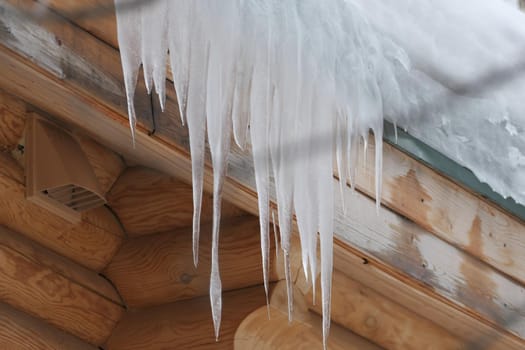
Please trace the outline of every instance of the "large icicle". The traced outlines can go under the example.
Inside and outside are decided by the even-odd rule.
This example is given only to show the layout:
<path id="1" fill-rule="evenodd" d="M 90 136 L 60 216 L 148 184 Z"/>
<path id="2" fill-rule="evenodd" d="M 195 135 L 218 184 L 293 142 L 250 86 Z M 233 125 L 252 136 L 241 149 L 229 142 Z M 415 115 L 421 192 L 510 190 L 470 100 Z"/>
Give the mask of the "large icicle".
<path id="1" fill-rule="evenodd" d="M 347 180 L 355 187 L 355 173 L 359 140 L 367 141 L 371 130 L 375 136 L 376 199 L 380 204 L 382 156 L 381 140 L 384 114 L 401 120 L 408 107 L 401 102 L 404 95 L 399 86 L 399 79 L 407 79 L 410 63 L 402 50 L 371 28 L 362 14 L 362 9 L 345 0 L 321 2 L 314 0 L 234 0 L 223 2 L 208 0 L 153 0 L 131 10 L 124 0 L 116 0 L 118 31 L 130 123 L 133 136 L 136 122 L 133 100 L 139 68 L 142 63 L 148 91 L 154 84 L 163 108 L 165 103 L 164 83 L 168 48 L 173 79 L 182 120 L 188 126 L 192 168 L 193 196 L 193 244 L 194 262 L 197 266 L 204 171 L 206 136 L 209 142 L 213 172 L 213 213 L 210 294 L 215 335 L 219 335 L 222 303 L 219 264 L 219 234 L 222 190 L 232 136 L 240 148 L 252 149 L 259 208 L 262 264 L 265 290 L 268 299 L 270 202 L 273 175 L 281 244 L 284 258 L 290 321 L 293 313 L 293 296 L 290 261 L 293 217 L 295 213 L 299 230 L 303 270 L 314 291 L 318 275 L 317 258 L 318 239 L 320 239 L 320 273 L 322 300 L 324 346 L 329 332 L 334 198 L 333 161 L 335 157 L 340 180 L 339 192 L 345 192 Z"/>

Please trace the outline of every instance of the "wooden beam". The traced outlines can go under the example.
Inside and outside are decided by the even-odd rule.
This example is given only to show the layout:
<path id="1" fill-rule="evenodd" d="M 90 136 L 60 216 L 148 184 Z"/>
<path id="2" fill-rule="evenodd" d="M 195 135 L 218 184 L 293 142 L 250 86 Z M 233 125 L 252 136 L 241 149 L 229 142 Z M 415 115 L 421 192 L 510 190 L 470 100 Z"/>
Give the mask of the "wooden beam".
<path id="1" fill-rule="evenodd" d="M 155 170 L 142 167 L 133 167 L 126 170 L 119 179 L 108 195 L 108 202 L 119 218 L 129 236 L 136 236 L 163 232 L 192 226 L 193 209 L 192 190 L 191 186 L 175 178 Z M 210 195 L 203 194 L 201 223 L 211 222 L 212 216 L 212 199 Z M 226 219 L 230 217 L 242 216 L 246 213 L 224 201 L 222 209 L 222 218 Z"/>
<path id="2" fill-rule="evenodd" d="M 349 278 L 335 269 L 333 280 L 331 317 L 334 322 L 386 349 L 397 350 L 464 349 L 467 343 L 459 339 L 438 325 L 425 318 L 418 315 L 385 296 L 362 284 Z M 316 295 L 316 304 L 312 303 L 312 290 L 308 287 L 303 292 L 309 308 L 322 315 L 319 285 Z M 301 274 L 297 285 L 307 286 L 304 280 L 304 275 Z"/>
<path id="3" fill-rule="evenodd" d="M 525 280 L 525 259 L 522 258 L 525 251 L 525 229 L 525 222 L 508 214 L 493 204 L 461 187 L 388 144 L 383 144 L 384 155 L 382 203 L 397 212 L 438 236 L 524 284 Z M 358 152 L 360 156 L 357 174 L 357 188 L 371 197 L 375 196 L 374 165 L 375 150 L 373 136 L 368 142 L 367 156 L 368 162 L 364 161 L 364 151 Z"/>
<path id="4" fill-rule="evenodd" d="M 59 255 L 43 247 L 27 238 L 4 227 L 0 226 L 0 245 L 15 251 L 35 263 L 50 269 L 68 279 L 117 304 L 123 306 L 122 300 L 114 288 L 109 281 L 98 274 Z"/>
<path id="5" fill-rule="evenodd" d="M 67 18 L 73 20 L 75 24 L 109 44 L 115 48 L 118 48 L 116 21 L 114 4 L 114 0 L 46 0 L 45 4 L 54 11 Z"/>
<path id="6" fill-rule="evenodd" d="M 97 347 L 87 343 L 44 322 L 19 311 L 7 305 L 0 303 L 0 348 L 5 349 L 28 350 L 55 350 L 59 349 L 78 350 L 97 350 Z"/>
<path id="7" fill-rule="evenodd" d="M 223 294 L 223 305 L 220 338 L 216 343 L 208 297 L 204 297 L 135 311 L 128 312 L 117 326 L 106 344 L 105 349 L 110 350 L 118 350 L 123 349 L 132 350 L 181 349 L 232 349 L 235 333 L 239 325 L 247 315 L 265 304 L 264 288 L 260 286 L 228 292 Z"/>
<path id="8" fill-rule="evenodd" d="M 34 64 L 20 58 L 27 55 L 27 47 L 42 47 L 42 41 L 24 37 L 25 41 L 17 40 L 0 40 L 10 50 L 0 50 L 0 56 L 7 64 L 0 66 L 0 72 L 4 78 L 0 84 L 72 124 L 87 130 L 126 157 L 189 181 L 191 176 L 184 129 L 172 127 L 177 133 L 170 135 L 160 132 L 151 137 L 144 133 L 144 129 L 139 128 L 135 149 L 131 151 L 125 117 L 108 97 L 92 98 L 101 91 L 89 91 L 89 84 L 78 82 L 80 76 L 88 78 L 80 72 L 75 77 L 74 68 L 68 76 L 61 78 L 48 69 L 36 68 Z M 521 334 L 521 321 L 513 322 L 512 334 L 503 330 L 507 325 L 508 316 L 521 320 L 519 305 L 522 290 L 515 286 L 509 290 L 496 288 L 497 296 L 488 292 L 488 304 L 479 305 L 477 300 L 464 296 L 463 290 L 476 290 L 476 285 L 481 284 L 479 280 L 472 287 L 465 283 L 464 271 L 471 275 L 484 275 L 486 271 L 480 268 L 473 273 L 467 268 L 463 271 L 456 269 L 450 275 L 447 269 L 454 266 L 432 265 L 432 276 L 420 268 L 416 269 L 420 261 L 401 249 L 401 254 L 385 254 L 405 237 L 411 237 L 403 233 L 408 226 L 396 215 L 394 221 L 378 223 L 384 227 L 389 227 L 394 236 L 386 236 L 374 230 L 374 222 L 367 228 L 369 217 L 365 219 L 347 219 L 340 206 L 336 208 L 336 234 L 353 233 L 346 241 L 358 249 L 354 254 L 363 254 L 371 260 L 374 254 L 382 260 L 376 260 L 378 268 L 388 275 L 401 280 L 404 275 L 398 273 L 409 268 L 411 279 L 402 279 L 407 282 L 406 294 L 423 293 L 430 303 L 437 300 L 442 304 L 453 308 L 456 319 L 465 318 L 479 323 L 479 327 L 493 327 L 500 336 L 510 343 L 521 344 L 517 334 Z M 257 205 L 254 193 L 253 168 L 249 157 L 235 149 L 230 158 L 229 177 L 224 189 L 224 197 L 252 213 L 256 213 Z M 61 67 L 64 48 L 64 43 L 59 51 L 46 49 L 44 57 L 33 56 L 33 61 L 50 60 L 54 67 Z M 70 44 L 67 53 L 73 56 L 73 62 L 83 55 L 83 51 Z M 88 60 L 91 65 L 106 67 L 105 63 L 91 55 Z M 211 173 L 207 168 L 204 186 L 208 191 L 211 187 Z M 166 121 L 176 124 L 178 118 L 166 117 L 158 125 Z M 85 45 L 96 51 L 93 46 L 102 45 L 86 40 Z M 490 279 L 495 278 L 499 282 L 503 276 L 489 272 Z M 492 303 L 496 303 L 497 312 L 486 312 Z M 90 84 L 103 85 L 103 81 L 92 80 Z M 418 237 L 430 237 L 429 232 L 418 234 Z M 482 286 L 484 293 L 491 288 L 490 284 Z M 426 279 L 418 283 L 417 278 L 427 275 Z M 50 104 L 49 101 L 63 101 L 59 104 Z M 455 283 L 452 287 L 445 284 L 451 281 Z M 506 300 L 516 298 L 510 305 Z M 446 248 L 454 254 L 457 250 Z M 435 240 L 442 247 L 443 241 Z M 474 263 L 470 266 L 486 266 Z M 418 242 L 428 243 L 424 238 Z M 31 95 L 26 91 L 31 86 Z M 447 255 L 447 260 L 455 255 Z M 372 221 L 378 221 L 375 215 Z M 379 241 L 381 246 L 374 245 Z M 53 36 L 61 34 L 54 32 Z M 98 70 L 105 71 L 107 67 Z M 455 276 L 461 276 L 457 281 Z M 358 201 L 356 208 L 360 208 Z M 422 283 L 431 285 L 426 287 Z"/>
<path id="9" fill-rule="evenodd" d="M 22 137 L 25 125 L 25 104 L 12 96 L 7 94 L 0 94 L 0 151 L 12 151 L 18 144 L 19 139 Z"/>
<path id="10" fill-rule="evenodd" d="M 103 344 L 120 318 L 124 308 L 119 303 L 114 301 L 118 297 L 108 284 L 100 277 L 83 269 L 70 261 L 66 261 L 43 248 L 27 240 L 16 238 L 16 234 L 3 230 L 0 242 L 0 301 L 8 304 L 20 310 L 39 318 L 92 344 L 99 345 Z"/>
<path id="11" fill-rule="evenodd" d="M 321 319 L 309 322 L 304 322 L 297 320 L 289 323 L 287 314 L 276 308 L 271 307 L 271 319 L 268 319 L 268 311 L 266 307 L 261 307 L 246 317 L 240 325 L 235 334 L 235 340 L 233 349 L 271 350 L 276 349 L 323 349 L 322 328 L 320 320 Z M 335 350 L 382 350 L 379 346 L 372 344 L 334 324 L 333 324 L 330 331 L 330 335 L 328 339 L 328 349 Z"/>
<path id="12" fill-rule="evenodd" d="M 9 155 L 0 154 L 1 163 L 0 180 L 0 224 L 24 235 L 70 259 L 92 269 L 99 271 L 105 267 L 119 247 L 123 238 L 123 233 L 115 219 L 106 208 L 100 208 L 95 211 L 86 213 L 79 224 L 73 224 L 58 216 L 30 202 L 25 199 L 25 186 L 18 181 L 23 180 L 23 171 Z M 14 179 L 9 174 L 16 174 Z"/>
<path id="13" fill-rule="evenodd" d="M 160 304 L 207 295 L 209 291 L 209 280 L 211 245 L 211 225 L 202 226 L 198 268 L 194 268 L 192 253 L 192 233 L 190 228 L 177 231 L 140 237 L 127 240 L 104 272 L 114 283 L 129 307 L 141 307 Z M 220 268 L 223 291 L 232 290 L 262 284 L 262 274 L 258 220 L 252 216 L 222 222 L 221 228 L 220 251 Z M 272 280 L 279 280 L 279 275 L 273 271 Z"/>
<path id="14" fill-rule="evenodd" d="M 512 349 L 517 350 L 522 349 L 525 343 L 522 339 L 508 335 L 504 330 L 486 323 L 478 317 L 465 314 L 459 305 L 449 303 L 441 298 L 435 298 L 429 297 L 428 292 L 425 288 L 415 288 L 412 284 L 411 278 L 397 271 L 385 270 L 380 262 L 355 250 L 355 249 L 340 241 L 336 241 L 334 249 L 334 268 L 347 277 L 363 284 L 389 298 L 420 317 L 429 319 L 460 339 L 466 344 L 465 348 L 470 350 L 479 349 L 504 350 Z"/>

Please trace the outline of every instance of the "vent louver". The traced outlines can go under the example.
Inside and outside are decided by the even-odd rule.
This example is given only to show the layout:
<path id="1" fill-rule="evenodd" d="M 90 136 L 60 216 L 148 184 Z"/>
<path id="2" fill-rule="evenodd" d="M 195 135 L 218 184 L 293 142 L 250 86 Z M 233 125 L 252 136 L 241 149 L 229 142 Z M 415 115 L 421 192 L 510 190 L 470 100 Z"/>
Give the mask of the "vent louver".
<path id="1" fill-rule="evenodd" d="M 82 211 L 98 207 L 106 202 L 102 194 L 94 172 L 86 156 L 77 142 L 71 134 L 46 120 L 34 116 L 28 119 L 26 138 L 26 193 L 27 199 L 55 213 L 72 222 L 80 221 Z"/>

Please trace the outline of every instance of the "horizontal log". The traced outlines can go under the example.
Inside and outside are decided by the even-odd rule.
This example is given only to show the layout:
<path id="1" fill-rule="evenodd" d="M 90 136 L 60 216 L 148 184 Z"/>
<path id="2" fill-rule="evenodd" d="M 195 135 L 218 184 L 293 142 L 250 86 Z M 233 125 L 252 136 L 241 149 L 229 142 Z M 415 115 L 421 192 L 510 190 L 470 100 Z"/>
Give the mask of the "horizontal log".
<path id="1" fill-rule="evenodd" d="M 54 11 L 71 20 L 76 24 L 88 32 L 94 35 L 115 48 L 118 48 L 116 21 L 114 4 L 114 0 L 46 0 L 46 5 Z"/>
<path id="2" fill-rule="evenodd" d="M 61 256 L 31 240 L 19 234 L 0 226 L 0 246 L 8 248 L 15 251 L 36 264 L 39 264 L 70 280 L 115 303 L 122 305 L 121 298 L 109 281 L 98 274 Z"/>
<path id="3" fill-rule="evenodd" d="M 194 268 L 192 253 L 192 231 L 188 229 L 130 239 L 125 242 L 105 271 L 105 275 L 111 279 L 128 305 L 132 307 L 141 307 L 166 303 L 209 294 L 209 283 L 211 244 L 211 225 L 202 226 L 198 267 Z M 222 220 L 219 256 L 222 287 L 225 291 L 263 284 L 258 221 L 254 216 L 226 221 Z M 276 280 L 280 277 L 273 271 L 272 280 Z"/>
<path id="4" fill-rule="evenodd" d="M 386 349 L 395 350 L 465 349 L 466 343 L 448 332 L 443 328 L 427 319 L 418 315 L 375 291 L 353 280 L 336 270 L 333 277 L 331 319 L 336 323 Z M 322 311 L 320 292 L 316 293 L 316 303 L 311 302 L 313 297 L 311 288 L 307 288 L 303 293 L 310 309 L 321 315 Z M 303 281 L 296 284 L 306 286 L 303 275 L 299 276 Z"/>
<path id="5" fill-rule="evenodd" d="M 0 241 L 0 301 L 10 305 L 33 316 L 43 319 L 56 327 L 64 330 L 94 345 L 99 345 L 103 344 L 120 318 L 124 308 L 118 303 L 112 300 L 116 298 L 115 292 L 110 290 L 110 286 L 98 276 L 83 269 L 72 262 L 68 262 L 43 248 L 27 240 L 21 238 L 17 239 L 14 233 L 3 230 Z"/>
<path id="6" fill-rule="evenodd" d="M 446 242 L 405 218 L 383 207 L 376 210 L 375 201 L 347 187 L 343 190 L 348 210 L 344 213 L 339 202 L 335 205 L 339 207 L 336 217 L 336 227 L 338 238 L 351 245 L 357 247 L 370 255 L 409 276 L 414 280 L 429 286 L 442 297 L 466 307 L 472 312 L 486 319 L 501 328 L 506 328 L 518 336 L 525 338 L 525 315 L 522 310 L 525 303 L 525 287 L 516 281 L 501 273 L 463 251 Z M 334 183 L 334 191 L 338 189 L 338 183 Z"/>
<path id="7" fill-rule="evenodd" d="M 97 350 L 97 347 L 87 343 L 48 324 L 38 319 L 21 312 L 7 305 L 0 303 L 0 348 L 5 349 L 28 350 L 56 350 L 60 349 L 77 350 Z"/>
<path id="8" fill-rule="evenodd" d="M 16 148 L 24 130 L 25 124 L 25 113 L 26 105 L 19 100 L 8 94 L 0 93 L 0 151 L 11 151 Z"/>
<path id="9" fill-rule="evenodd" d="M 271 307 L 271 319 L 268 319 L 268 311 L 266 307 L 261 307 L 246 317 L 240 325 L 235 334 L 235 340 L 233 349 L 247 349 L 260 350 L 283 349 L 323 349 L 322 327 L 319 319 L 308 323 L 295 320 L 289 323 L 287 314 L 278 309 Z M 374 345 L 351 333 L 342 329 L 336 325 L 332 325 L 328 339 L 328 349 L 337 350 L 382 350 L 379 346 Z"/>
<path id="10" fill-rule="evenodd" d="M 155 170 L 142 167 L 133 167 L 126 170 L 115 184 L 108 196 L 108 202 L 119 218 L 129 236 L 136 236 L 163 232 L 192 226 L 193 214 L 193 196 L 191 186 L 175 178 Z M 212 216 L 212 199 L 210 195 L 203 193 L 201 223 L 211 222 Z M 226 202 L 223 202 L 222 211 L 222 218 L 241 216 L 246 213 Z"/>
<path id="11" fill-rule="evenodd" d="M 519 281 L 525 284 L 525 261 L 522 257 L 525 252 L 525 222 L 508 214 L 497 206 L 459 186 L 452 181 L 440 175 L 433 170 L 391 146 L 384 143 L 383 150 L 383 189 L 381 199 L 383 204 L 445 240 Z M 367 154 L 368 162 L 363 161 L 364 151 L 358 152 L 360 156 L 356 180 L 357 188 L 372 197 L 375 197 L 374 166 L 375 149 L 373 137 L 371 137 L 368 144 Z"/>
<path id="12" fill-rule="evenodd" d="M 0 180 L 0 224 L 22 234 L 72 260 L 87 267 L 98 271 L 105 267 L 119 247 L 123 238 L 123 233 L 115 218 L 107 213 L 108 209 L 100 208 L 83 216 L 82 221 L 78 224 L 73 224 L 41 207 L 34 204 L 25 199 L 25 186 L 18 181 L 23 180 L 23 171 L 8 155 L 0 154 L 1 163 Z"/>
<path id="13" fill-rule="evenodd" d="M 76 82 L 81 73 L 74 77 L 68 76 L 60 79 L 53 75 L 51 71 L 35 67 L 33 63 L 20 59 L 20 55 L 24 55 L 24 47 L 29 44 L 41 47 L 40 40 L 33 39 L 17 46 L 11 41 L 6 45 L 20 54 L 15 55 L 12 51 L 0 50 L 0 56 L 7 64 L 0 66 L 0 72 L 4 78 L 0 83 L 11 91 L 38 105 L 66 121 L 87 130 L 113 149 L 130 159 L 189 181 L 191 177 L 187 148 L 187 139 L 179 139 L 176 134 L 170 139 L 166 136 L 148 136 L 143 128 L 139 128 L 136 140 L 136 148 L 131 150 L 129 140 L 129 132 L 126 125 L 125 114 L 121 114 L 109 98 L 102 97 L 95 101 L 91 98 L 96 92 L 85 91 L 90 86 Z M 408 295 L 425 295 L 428 303 L 438 302 L 442 307 L 446 307 L 456 319 L 462 319 L 467 323 L 474 322 L 480 329 L 493 330 L 505 344 L 520 344 L 519 338 L 503 330 L 504 325 L 495 326 L 492 316 L 480 311 L 484 306 L 471 308 L 472 301 L 464 305 L 464 298 L 439 286 L 426 287 L 413 279 L 416 274 L 411 274 L 412 278 L 407 280 L 398 270 L 404 270 L 404 264 L 411 259 L 404 251 L 381 262 L 377 262 L 377 268 L 384 273 L 381 278 L 390 278 L 410 284 L 403 289 L 401 284 L 398 288 Z M 236 151 L 230 156 L 229 178 L 224 187 L 224 197 L 252 213 L 257 213 L 257 202 L 254 194 L 253 171 L 250 159 L 243 154 Z M 358 235 L 356 239 L 348 242 L 359 249 L 351 254 L 362 254 L 372 261 L 373 250 L 367 245 L 381 239 L 374 230 L 364 230 L 365 234 Z M 345 221 L 342 209 L 337 207 L 336 235 L 357 231 L 349 229 L 350 220 Z M 212 185 L 210 168 L 206 168 L 205 187 L 208 191 Z M 69 49 L 68 54 L 82 57 L 82 50 L 77 50 L 73 44 Z M 62 61 L 59 54 L 44 57 L 56 64 Z M 434 282 L 441 279 L 443 274 L 441 266 L 434 275 Z M 105 62 L 89 57 L 90 64 L 104 66 Z M 383 246 L 390 248 L 396 245 L 395 240 L 389 240 L 390 244 Z M 56 106 L 47 101 L 63 101 Z M 395 262 L 394 269 L 389 267 L 390 262 Z M 26 93 L 29 85 L 32 93 Z M 175 123 L 177 118 L 168 118 Z M 399 228 L 394 231 L 401 234 Z M 75 76 L 74 69 L 70 74 Z M 387 256 L 383 254 L 380 258 Z"/>
<path id="14" fill-rule="evenodd" d="M 223 301 L 221 327 L 219 342 L 216 343 L 208 297 L 204 297 L 135 311 L 128 312 L 117 326 L 104 348 L 110 350 L 118 350 L 123 349 L 132 350 L 181 349 L 232 349 L 235 333 L 239 325 L 247 315 L 265 304 L 264 290 L 262 286 L 228 292 L 223 294 Z"/>
<path id="15" fill-rule="evenodd" d="M 431 292 L 424 288 L 417 288 L 410 277 L 398 271 L 384 269 L 381 262 L 356 250 L 350 246 L 338 240 L 334 247 L 334 268 L 345 276 L 366 286 L 394 301 L 420 317 L 429 319 L 465 343 L 465 349 L 518 350 L 524 348 L 525 342 L 517 337 L 511 336 L 499 327 L 482 322 L 480 318 L 465 314 L 457 304 L 451 303 L 443 298 L 433 298 Z"/>

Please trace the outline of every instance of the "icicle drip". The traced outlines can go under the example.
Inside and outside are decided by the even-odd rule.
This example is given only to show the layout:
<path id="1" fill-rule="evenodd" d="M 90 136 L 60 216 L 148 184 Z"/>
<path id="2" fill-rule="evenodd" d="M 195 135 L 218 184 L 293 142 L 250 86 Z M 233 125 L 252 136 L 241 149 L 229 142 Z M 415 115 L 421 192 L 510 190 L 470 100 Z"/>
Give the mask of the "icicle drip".
<path id="1" fill-rule="evenodd" d="M 140 28 L 142 23 L 141 11 L 131 11 L 126 8 L 126 0 L 115 0 L 117 24 L 117 30 L 121 59 L 124 75 L 124 80 L 128 109 L 128 115 L 133 145 L 135 145 L 136 115 L 135 108 L 133 103 L 139 70 L 141 63 L 141 55 L 142 49 Z"/>
<path id="2" fill-rule="evenodd" d="M 218 252 L 222 190 L 232 136 L 239 147 L 252 150 L 259 209 L 261 252 L 265 290 L 268 303 L 271 177 L 274 181 L 281 247 L 284 258 L 290 321 L 293 314 L 293 294 L 290 261 L 292 221 L 295 212 L 301 243 L 301 259 L 305 276 L 312 285 L 315 303 L 316 283 L 320 274 L 323 316 L 324 347 L 330 327 L 330 302 L 333 246 L 334 190 L 344 194 L 348 182 L 355 188 L 359 144 L 362 138 L 365 144 L 365 162 L 369 133 L 373 132 L 375 143 L 375 181 L 376 203 L 380 205 L 381 183 L 383 119 L 385 115 L 400 121 L 407 109 L 398 81 L 411 67 L 405 53 L 392 42 L 372 30 L 360 10 L 349 1 L 335 0 L 325 3 L 313 0 L 235 0 L 224 2 L 209 0 L 155 0 L 131 10 L 122 6 L 127 0 L 116 0 L 118 32 L 131 131 L 134 138 L 136 119 L 133 100 L 139 68 L 143 65 L 145 81 L 149 92 L 154 85 L 164 109 L 165 101 L 164 83 L 168 48 L 173 80 L 182 122 L 187 123 L 192 166 L 193 198 L 193 244 L 194 264 L 198 264 L 198 254 L 206 136 L 209 142 L 213 172 L 213 214 L 210 291 L 215 336 L 219 336 L 222 302 Z M 339 174 L 339 187 L 334 187 L 333 170 L 335 165 Z M 318 239 L 320 243 L 320 272 L 318 266 Z M 343 203 L 344 210 L 352 210 Z"/>
<path id="3" fill-rule="evenodd" d="M 199 26 L 195 25 L 195 31 L 191 33 L 190 29 L 193 22 L 200 20 L 196 16 L 189 0 L 170 0 L 168 3 L 169 22 L 168 31 L 168 39 L 170 63 L 172 74 L 172 78 L 174 83 L 181 120 L 184 125 L 187 115 L 188 94 L 191 68 L 190 64 L 191 60 L 190 56 L 192 43 L 195 43 L 193 35 L 200 30 Z M 199 54 L 194 52 L 194 58 L 200 58 Z M 205 94 L 204 88 L 199 94 Z M 203 39 L 201 38 L 197 43 L 201 43 Z M 201 77 L 196 77 L 199 81 Z"/>
<path id="4" fill-rule="evenodd" d="M 166 68 L 168 44 L 167 34 L 168 26 L 168 0 L 156 0 L 149 2 L 144 2 L 140 7 L 142 14 L 142 28 L 141 32 L 142 36 L 142 59 L 144 75 L 147 91 L 151 94 L 153 84 L 155 85 L 155 89 L 159 97 L 161 108 L 164 111 L 165 103 L 165 90 Z"/>

